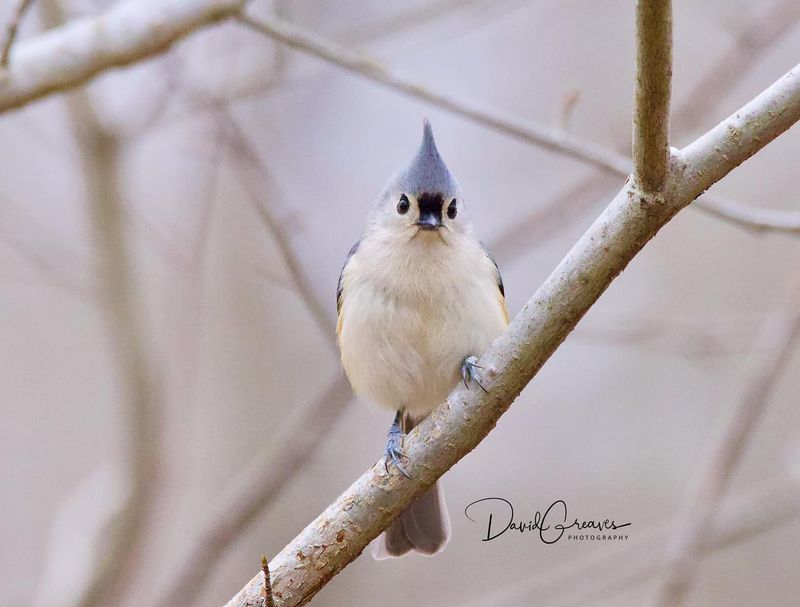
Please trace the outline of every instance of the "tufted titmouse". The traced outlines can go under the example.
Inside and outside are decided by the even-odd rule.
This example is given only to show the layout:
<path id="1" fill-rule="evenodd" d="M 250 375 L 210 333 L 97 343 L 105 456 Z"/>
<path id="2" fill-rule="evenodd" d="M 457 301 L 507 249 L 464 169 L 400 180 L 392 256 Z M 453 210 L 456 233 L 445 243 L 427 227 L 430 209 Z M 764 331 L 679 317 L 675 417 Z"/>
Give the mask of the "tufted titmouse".
<path id="1" fill-rule="evenodd" d="M 503 283 L 496 264 L 475 234 L 458 185 L 437 150 L 430 125 L 426 119 L 421 146 L 413 160 L 390 179 L 371 211 L 362 238 L 352 247 L 340 275 L 337 293 L 338 324 L 337 331 L 343 366 L 356 395 L 397 411 L 385 448 L 385 465 L 388 473 L 390 461 L 404 475 L 402 441 L 405 434 L 442 402 L 459 380 L 481 386 L 477 359 L 508 324 Z M 377 559 L 403 555 L 412 550 L 431 556 L 442 549 L 449 538 L 449 521 L 438 483 L 412 503 L 373 544 L 372 553 Z"/>

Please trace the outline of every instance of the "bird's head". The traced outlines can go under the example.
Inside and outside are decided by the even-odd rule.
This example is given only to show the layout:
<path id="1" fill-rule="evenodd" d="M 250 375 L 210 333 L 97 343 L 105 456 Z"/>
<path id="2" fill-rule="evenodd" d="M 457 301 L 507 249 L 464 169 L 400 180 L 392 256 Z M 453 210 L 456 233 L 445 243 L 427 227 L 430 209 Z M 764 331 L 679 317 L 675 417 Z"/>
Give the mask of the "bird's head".
<path id="1" fill-rule="evenodd" d="M 448 169 L 437 149 L 430 123 L 425 119 L 422 141 L 416 154 L 411 161 L 392 176 L 378 200 L 372 219 L 373 223 L 394 235 L 401 235 L 406 238 L 437 237 L 446 242 L 448 235 L 467 231 L 469 226 L 465 216 L 459 185 Z"/>

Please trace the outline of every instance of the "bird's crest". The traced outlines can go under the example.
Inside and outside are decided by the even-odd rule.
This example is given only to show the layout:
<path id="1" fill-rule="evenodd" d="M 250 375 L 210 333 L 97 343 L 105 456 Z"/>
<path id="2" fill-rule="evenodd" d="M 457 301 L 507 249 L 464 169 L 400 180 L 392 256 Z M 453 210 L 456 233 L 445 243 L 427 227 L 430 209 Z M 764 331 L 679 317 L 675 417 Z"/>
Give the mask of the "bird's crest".
<path id="1" fill-rule="evenodd" d="M 430 122 L 425 118 L 422 141 L 416 155 L 402 172 L 399 179 L 399 184 L 403 190 L 414 194 L 429 193 L 440 193 L 447 195 L 455 189 L 455 180 L 443 160 L 436 146 Z"/>

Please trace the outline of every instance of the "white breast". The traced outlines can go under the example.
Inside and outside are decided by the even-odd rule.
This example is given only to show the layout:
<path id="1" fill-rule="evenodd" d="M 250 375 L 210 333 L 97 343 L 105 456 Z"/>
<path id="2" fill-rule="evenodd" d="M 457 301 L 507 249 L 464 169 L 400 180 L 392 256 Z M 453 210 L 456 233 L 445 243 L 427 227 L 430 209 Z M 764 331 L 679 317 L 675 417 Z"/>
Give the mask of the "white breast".
<path id="1" fill-rule="evenodd" d="M 454 239 L 446 245 L 434 234 L 422 234 L 400 246 L 390 246 L 375 239 L 365 239 L 346 267 L 343 275 L 339 338 L 343 365 L 356 394 L 380 405 L 394 409 L 404 409 L 413 415 L 427 414 L 445 398 L 459 380 L 461 363 L 469 355 L 481 356 L 506 325 L 505 307 L 497 285 L 494 265 L 474 238 Z"/>

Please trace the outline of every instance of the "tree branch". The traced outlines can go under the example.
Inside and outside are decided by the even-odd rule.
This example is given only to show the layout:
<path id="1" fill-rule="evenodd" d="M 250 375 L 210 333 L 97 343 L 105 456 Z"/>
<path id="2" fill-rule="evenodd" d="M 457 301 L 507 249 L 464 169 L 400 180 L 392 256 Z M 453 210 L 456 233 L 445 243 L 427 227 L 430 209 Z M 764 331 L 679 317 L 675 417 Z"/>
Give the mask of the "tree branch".
<path id="1" fill-rule="evenodd" d="M 0 48 L 0 78 L 5 78 L 5 71 L 8 68 L 11 50 L 15 42 L 21 20 L 31 5 L 33 0 L 18 0 L 17 5 L 6 27 L 5 35 Z"/>
<path id="2" fill-rule="evenodd" d="M 177 41 L 201 28 L 231 17 L 244 7 L 246 0 L 127 0 L 116 5 L 101 15 L 79 19 L 47 32 L 17 46 L 5 80 L 0 86 L 0 113 L 16 108 L 47 95 L 79 86 L 104 71 L 131 64 L 166 51 Z"/>
<path id="3" fill-rule="evenodd" d="M 275 18 L 254 17 L 243 13 L 239 18 L 241 22 L 253 30 L 298 50 L 311 55 L 378 83 L 509 136 L 590 165 L 616 175 L 627 175 L 630 171 L 630 160 L 623 156 L 611 153 L 603 147 L 571 136 L 557 129 L 534 123 L 524 123 L 517 119 L 466 100 L 457 98 L 440 91 L 421 86 L 412 79 L 402 77 L 385 68 L 377 60 Z"/>
<path id="4" fill-rule="evenodd" d="M 740 402 L 726 422 L 723 432 L 713 447 L 699 484 L 690 494 L 677 518 L 667 549 L 667 572 L 653 596 L 652 605 L 662 607 L 681 604 L 690 590 L 694 572 L 708 538 L 718 504 L 722 499 L 749 440 L 800 338 L 800 317 L 796 314 L 800 306 L 800 281 L 795 280 L 788 300 L 774 317 L 766 322 L 758 339 L 759 350 L 767 349 L 768 356 L 759 355 L 753 365 Z M 796 260 L 792 260 L 792 273 L 796 268 Z"/>
<path id="5" fill-rule="evenodd" d="M 671 133 L 687 132 L 711 121 L 721 100 L 761 61 L 766 53 L 783 39 L 797 24 L 800 13 L 800 4 L 795 0 L 784 0 L 755 15 L 748 14 L 741 16 L 747 28 L 741 28 L 736 37 L 738 42 L 724 52 L 721 58 L 706 68 L 703 76 L 697 80 L 671 113 Z M 518 218 L 504 230 L 495 236 L 489 247 L 498 260 L 534 246 L 538 246 L 559 235 L 562 228 L 570 224 L 572 219 L 585 212 L 599 199 L 601 190 L 612 191 L 608 174 L 600 170 L 573 184 L 523 218 Z M 800 213 L 787 211 L 761 209 L 722 199 L 716 196 L 706 195 L 695 202 L 693 207 L 748 230 L 759 233 L 774 231 L 791 235 L 800 233 Z M 629 150 L 632 138 L 626 133 L 624 139 L 614 144 L 616 150 Z"/>
<path id="6" fill-rule="evenodd" d="M 637 44 L 633 147 L 634 176 L 645 192 L 654 192 L 660 190 L 666 174 L 669 154 L 669 113 L 672 67 L 672 27 L 671 0 L 637 0 L 636 20 L 637 26 L 636 40 Z"/>
<path id="7" fill-rule="evenodd" d="M 244 24 L 258 32 L 305 53 L 309 54 L 373 81 L 503 134 L 595 167 L 610 175 L 627 176 L 631 170 L 631 161 L 626 156 L 537 123 L 527 123 L 435 90 L 421 86 L 411 79 L 404 78 L 386 69 L 372 58 L 310 33 L 276 18 L 257 18 L 244 14 L 240 19 Z M 800 235 L 800 214 L 752 208 L 718 196 L 706 195 L 696 202 L 696 206 L 707 209 L 715 215 L 742 227 L 758 231 L 772 231 Z"/>
<path id="8" fill-rule="evenodd" d="M 115 359 L 126 439 L 124 455 L 130 490 L 126 503 L 114 522 L 107 551 L 98 563 L 89 584 L 79 602 L 79 607 L 95 607 L 105 604 L 118 604 L 129 587 L 144 551 L 146 529 L 152 514 L 160 474 L 161 430 L 160 406 L 163 393 L 144 334 L 126 226 L 124 198 L 120 181 L 121 167 L 121 148 L 119 139 L 102 126 L 93 103 L 85 89 L 66 97 L 67 109 L 80 157 L 89 209 L 90 223 L 96 255 L 97 284 L 112 355 Z M 58 0 L 41 1 L 42 21 L 51 26 L 64 22 L 64 15 Z"/>
<path id="9" fill-rule="evenodd" d="M 80 19 L 18 46 L 7 83 L 0 85 L 0 114 L 47 95 L 68 90 L 84 83 L 103 71 L 128 65 L 166 51 L 172 44 L 200 28 L 239 14 L 247 0 L 126 0 L 99 16 Z M 256 19 L 244 15 L 244 22 L 256 30 L 296 49 L 308 53 L 481 125 L 598 168 L 611 175 L 626 176 L 630 171 L 630 160 L 624 156 L 549 127 L 524 122 L 426 88 L 392 73 L 367 56 L 352 51 L 276 19 Z M 712 200 L 710 212 L 737 225 L 759 231 L 772 231 L 800 234 L 800 215 L 780 211 L 758 210 L 715 196 Z M 707 206 L 707 197 L 703 197 L 696 206 Z"/>
<path id="10" fill-rule="evenodd" d="M 110 551 L 98 565 L 96 576 L 80 603 L 81 607 L 93 607 L 104 604 L 117 604 L 131 581 L 133 572 L 143 553 L 144 533 L 155 498 L 157 479 L 159 475 L 161 431 L 159 415 L 160 389 L 144 339 L 136 302 L 137 298 L 125 231 L 124 211 L 120 189 L 118 167 L 120 160 L 120 152 L 117 140 L 98 125 L 87 96 L 69 99 L 69 107 L 82 159 L 90 202 L 91 223 L 97 252 L 98 279 L 101 301 L 105 308 L 107 328 L 111 345 L 117 360 L 127 444 L 125 454 L 131 488 L 130 497 L 115 525 Z"/>
<path id="11" fill-rule="evenodd" d="M 795 0 L 779 0 L 773 4 L 763 8 L 759 3 L 750 4 L 738 18 L 741 23 L 737 24 L 734 36 L 734 44 L 728 48 L 712 63 L 707 75 L 694 85 L 672 112 L 671 125 L 673 133 L 677 130 L 682 133 L 690 132 L 702 127 L 709 117 L 713 116 L 716 107 L 720 99 L 727 97 L 744 76 L 763 60 L 766 53 L 782 41 L 797 25 L 800 14 L 800 4 Z"/>
<path id="12" fill-rule="evenodd" d="M 216 565 L 227 549 L 269 505 L 312 457 L 343 410 L 353 397 L 349 384 L 344 376 L 338 375 L 321 394 L 289 421 L 284 436 L 275 440 L 267 456 L 257 458 L 253 466 L 236 479 L 230 492 L 214 507 L 212 516 L 198 530 L 195 541 L 166 589 L 155 604 L 165 607 L 193 602 Z M 224 122 L 230 146 L 238 160 L 239 180 L 268 232 L 278 247 L 294 288 L 302 300 L 332 351 L 336 350 L 333 329 L 333 319 L 325 312 L 291 243 L 291 239 L 262 194 L 272 189 L 269 173 L 257 153 L 232 117 L 223 109 L 218 109 L 219 119 Z"/>
<path id="13" fill-rule="evenodd" d="M 277 555 L 269 567 L 273 574 L 273 590 L 279 605 L 289 607 L 305 604 L 337 573 L 352 561 L 409 503 L 476 446 L 492 430 L 503 413 L 619 273 L 645 245 L 672 217 L 702 192 L 800 119 L 800 65 L 735 114 L 685 150 L 676 153 L 660 196 L 644 194 L 630 180 L 567 255 L 481 360 L 488 392 L 458 386 L 436 410 L 408 435 L 405 444 L 411 480 L 396 474 L 387 477 L 381 462 L 377 462 Z M 257 604 L 263 582 L 260 572 L 228 603 L 228 607 L 240 607 Z M 715 145 L 729 153 L 704 157 L 698 153 Z M 728 129 L 734 129 L 739 147 L 734 146 Z"/>

